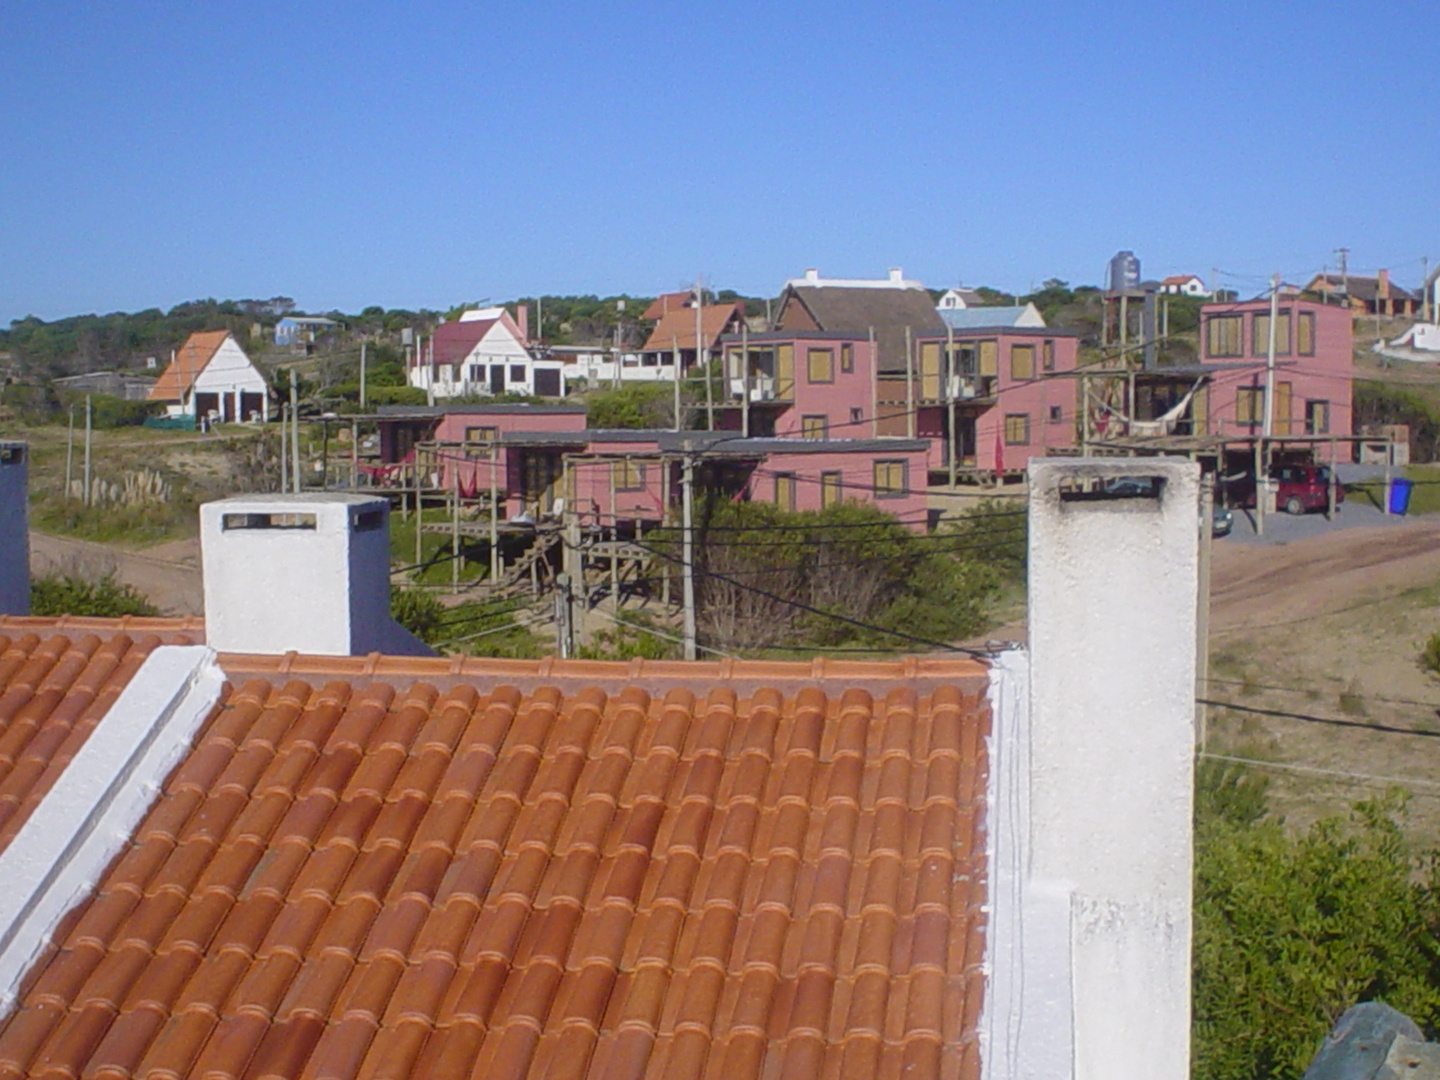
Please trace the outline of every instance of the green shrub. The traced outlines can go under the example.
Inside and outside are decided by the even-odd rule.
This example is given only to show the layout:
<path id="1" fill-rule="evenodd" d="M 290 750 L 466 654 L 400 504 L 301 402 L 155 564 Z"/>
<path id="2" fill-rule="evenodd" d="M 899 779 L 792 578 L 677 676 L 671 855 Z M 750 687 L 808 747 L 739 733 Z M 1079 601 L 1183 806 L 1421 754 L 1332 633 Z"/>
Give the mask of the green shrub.
<path id="1" fill-rule="evenodd" d="M 592 428 L 611 429 L 637 429 L 667 427 L 673 423 L 673 383 L 630 383 L 618 388 L 596 392 L 587 400 L 587 425 Z"/>
<path id="2" fill-rule="evenodd" d="M 1424 646 L 1419 659 L 1421 667 L 1425 670 L 1434 674 L 1440 675 L 1440 631 L 1429 637 Z"/>
<path id="3" fill-rule="evenodd" d="M 436 639 L 444 613 L 444 608 L 434 595 L 422 589 L 392 589 L 391 598 L 391 616 L 402 626 L 424 642 L 431 643 Z"/>
<path id="4" fill-rule="evenodd" d="M 33 579 L 31 585 L 31 614 L 39 616 L 56 617 L 68 615 L 110 618 L 125 616 L 156 616 L 160 612 L 136 587 L 118 582 L 113 571 L 93 580 L 74 574 L 53 574 Z"/>

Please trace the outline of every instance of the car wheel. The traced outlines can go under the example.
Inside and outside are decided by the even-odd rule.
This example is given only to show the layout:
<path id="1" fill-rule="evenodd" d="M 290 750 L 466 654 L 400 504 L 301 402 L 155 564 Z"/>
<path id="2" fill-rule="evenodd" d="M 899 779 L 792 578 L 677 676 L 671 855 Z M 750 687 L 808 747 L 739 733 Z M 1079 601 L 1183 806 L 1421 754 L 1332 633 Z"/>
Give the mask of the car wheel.
<path id="1" fill-rule="evenodd" d="M 1305 513 L 1305 507 L 1302 501 L 1299 497 L 1293 496 L 1286 501 L 1285 509 L 1288 514 L 1295 515 L 1299 515 Z"/>

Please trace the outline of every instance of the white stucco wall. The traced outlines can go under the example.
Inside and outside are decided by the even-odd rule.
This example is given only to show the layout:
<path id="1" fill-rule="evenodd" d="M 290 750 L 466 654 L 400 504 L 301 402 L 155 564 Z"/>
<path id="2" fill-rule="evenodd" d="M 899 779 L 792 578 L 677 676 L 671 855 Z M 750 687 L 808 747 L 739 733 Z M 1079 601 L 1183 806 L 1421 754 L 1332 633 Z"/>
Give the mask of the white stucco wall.
<path id="1" fill-rule="evenodd" d="M 997 746 L 997 784 L 1009 775 L 1009 787 L 991 792 L 996 874 L 990 958 L 997 997 L 986 1013 L 991 1050 L 986 1077 L 1073 1076 L 1083 1080 L 1189 1080 L 1190 964 L 1195 647 L 1199 495 L 1197 466 L 1177 459 L 1082 460 L 1030 462 L 1029 697 L 1022 750 Z M 1063 499 L 1061 486 L 1140 474 L 1164 480 L 1160 498 Z M 1055 1072 L 1057 1030 L 1069 1016 L 1074 1072 Z M 1055 981 L 1060 971 L 1069 971 L 1068 994 Z M 997 743 L 1006 729 L 997 711 Z"/>
<path id="2" fill-rule="evenodd" d="M 324 655 L 358 655 L 376 651 L 406 655 L 429 654 L 429 650 L 390 619 L 388 504 L 387 500 L 339 494 L 239 496 L 201 505 L 201 534 L 207 642 L 218 650 L 270 654 L 293 651 Z M 313 515 L 315 527 L 224 527 L 225 515 Z M 366 528 L 369 515 L 379 515 L 378 524 Z"/>
<path id="3" fill-rule="evenodd" d="M 0 614 L 24 615 L 29 613 L 30 581 L 28 535 L 28 446 L 25 442 L 0 442 Z"/>
<path id="4" fill-rule="evenodd" d="M 0 975 L 0 1016 L 8 1014 L 17 998 L 28 970 L 50 941 L 65 913 L 88 897 L 98 879 L 126 843 L 219 698 L 225 680 L 212 649 L 204 646 L 161 646 L 152 651 L 51 788 L 38 803 L 0 858 Z"/>
<path id="5" fill-rule="evenodd" d="M 227 338 L 195 380 L 195 392 L 229 394 L 238 390 L 247 392 L 265 394 L 268 387 L 263 377 L 237 343 L 231 338 Z"/>

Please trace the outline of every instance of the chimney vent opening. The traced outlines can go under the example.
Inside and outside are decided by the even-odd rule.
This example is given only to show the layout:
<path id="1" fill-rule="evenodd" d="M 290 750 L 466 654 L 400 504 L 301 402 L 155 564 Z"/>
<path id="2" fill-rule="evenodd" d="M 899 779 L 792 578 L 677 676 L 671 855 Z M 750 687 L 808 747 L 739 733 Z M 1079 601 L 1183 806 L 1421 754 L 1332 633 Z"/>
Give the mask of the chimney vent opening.
<path id="1" fill-rule="evenodd" d="M 245 530 L 315 530 L 317 526 L 316 514 L 311 513 L 225 513 L 222 518 L 222 531 Z"/>

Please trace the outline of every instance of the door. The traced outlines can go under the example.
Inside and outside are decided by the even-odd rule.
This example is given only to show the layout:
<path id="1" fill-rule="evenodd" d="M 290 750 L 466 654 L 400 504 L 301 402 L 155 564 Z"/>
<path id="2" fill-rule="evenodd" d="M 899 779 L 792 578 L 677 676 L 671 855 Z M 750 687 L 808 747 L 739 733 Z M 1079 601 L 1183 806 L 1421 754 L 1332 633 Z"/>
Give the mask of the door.
<path id="1" fill-rule="evenodd" d="M 559 370 L 543 369 L 536 369 L 534 375 L 535 393 L 539 396 L 561 396 L 561 374 Z"/>
<path id="2" fill-rule="evenodd" d="M 788 473 L 778 473 L 774 479 L 775 505 L 783 510 L 792 511 L 796 510 L 796 478 L 794 474 Z"/>
<path id="3" fill-rule="evenodd" d="M 506 391 L 505 370 L 505 364 L 492 364 L 489 370 L 489 388 L 492 394 L 502 394 Z"/>
<path id="4" fill-rule="evenodd" d="M 1290 381 L 1277 382 L 1275 389 L 1274 420 L 1274 434 L 1282 436 L 1291 434 L 1291 422 L 1293 398 L 1293 385 Z"/>
<path id="5" fill-rule="evenodd" d="M 237 419 L 236 415 L 236 401 L 239 391 L 237 390 L 222 395 L 223 416 L 223 420 L 228 423 L 233 422 Z"/>
<path id="6" fill-rule="evenodd" d="M 242 391 L 241 396 L 241 420 L 247 421 L 254 417 L 259 417 L 263 412 L 263 399 L 261 394 L 256 392 Z"/>
<path id="7" fill-rule="evenodd" d="M 219 402 L 219 395 L 215 393 L 196 393 L 194 397 L 195 414 L 197 418 L 207 416 L 213 412 L 218 412 L 220 407 Z"/>
<path id="8" fill-rule="evenodd" d="M 842 499 L 842 474 L 837 471 L 827 471 L 821 473 L 821 507 L 826 508 L 839 505 Z"/>
<path id="9" fill-rule="evenodd" d="M 550 512 L 554 495 L 554 488 L 563 471 L 558 452 L 543 450 L 525 451 L 521 461 L 522 475 L 522 498 L 526 509 L 540 513 Z"/>

